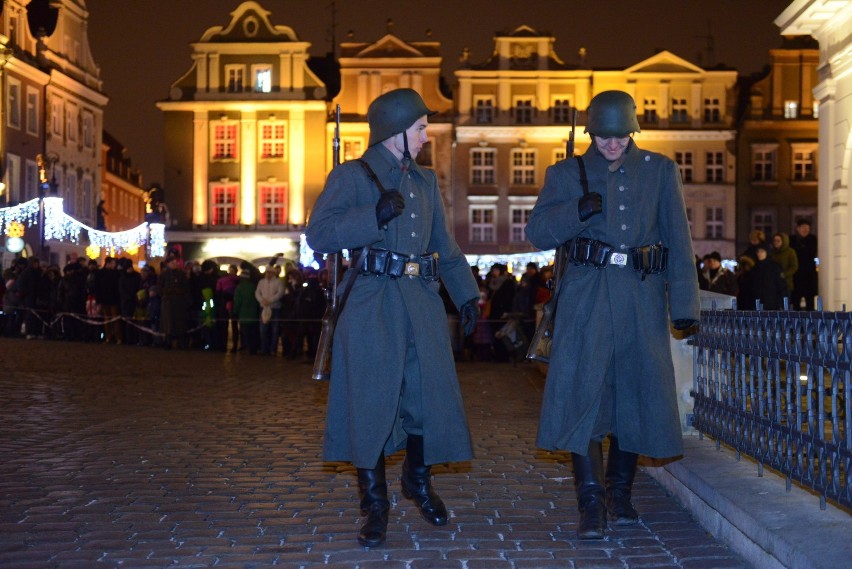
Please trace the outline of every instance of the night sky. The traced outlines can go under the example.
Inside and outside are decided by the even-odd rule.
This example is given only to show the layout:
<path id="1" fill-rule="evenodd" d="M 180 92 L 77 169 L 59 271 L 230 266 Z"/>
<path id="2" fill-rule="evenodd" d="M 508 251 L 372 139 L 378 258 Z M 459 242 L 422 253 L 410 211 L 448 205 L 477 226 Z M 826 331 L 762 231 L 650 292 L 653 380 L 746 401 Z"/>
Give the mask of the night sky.
<path id="1" fill-rule="evenodd" d="M 407 41 L 433 40 L 441 42 L 445 78 L 453 84 L 452 72 L 464 47 L 469 47 L 473 64 L 486 60 L 492 52 L 494 31 L 510 31 L 523 24 L 555 35 L 555 53 L 568 64 L 577 64 L 579 47 L 587 48 L 586 65 L 594 69 L 628 67 L 664 48 L 704 68 L 720 63 L 746 74 L 760 72 L 769 61 L 768 50 L 779 46 L 782 39 L 773 21 L 793 0 L 644 0 L 632 2 L 599 0 L 337 0 L 335 40 L 339 44 L 352 31 L 352 41 L 375 41 L 388 32 L 387 19 L 393 19 L 392 33 Z M 144 185 L 162 180 L 162 115 L 154 103 L 166 98 L 171 84 L 191 68 L 190 47 L 209 27 L 227 25 L 240 0 L 87 0 L 90 46 L 110 101 L 105 111 L 105 128 L 126 146 L 134 166 L 142 170 Z M 270 11 L 272 24 L 291 26 L 301 41 L 311 42 L 310 54 L 319 56 L 331 50 L 332 0 L 260 0 L 261 6 Z"/>

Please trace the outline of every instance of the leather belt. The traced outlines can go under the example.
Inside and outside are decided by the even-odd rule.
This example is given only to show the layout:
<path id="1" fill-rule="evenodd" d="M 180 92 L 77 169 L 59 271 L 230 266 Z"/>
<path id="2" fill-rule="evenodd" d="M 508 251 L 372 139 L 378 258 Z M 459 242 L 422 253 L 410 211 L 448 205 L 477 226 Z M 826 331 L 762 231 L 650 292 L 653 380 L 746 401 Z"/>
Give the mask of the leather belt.
<path id="1" fill-rule="evenodd" d="M 572 264 L 580 266 L 592 266 L 599 269 L 612 265 L 623 267 L 628 265 L 629 260 L 634 271 L 642 273 L 643 278 L 649 274 L 658 274 L 664 272 L 667 267 L 668 249 L 661 244 L 662 243 L 629 248 L 627 253 L 618 252 L 614 246 L 598 240 L 581 237 L 577 237 L 571 241 L 569 249 L 569 260 Z"/>
<path id="2" fill-rule="evenodd" d="M 403 276 L 418 277 L 428 281 L 435 281 L 439 279 L 438 268 L 438 253 L 411 255 L 378 248 L 370 248 L 365 250 L 363 266 L 359 268 L 359 273 L 363 275 L 388 276 L 392 279 L 397 279 Z M 351 258 L 356 258 L 360 252 L 359 248 L 350 251 Z"/>

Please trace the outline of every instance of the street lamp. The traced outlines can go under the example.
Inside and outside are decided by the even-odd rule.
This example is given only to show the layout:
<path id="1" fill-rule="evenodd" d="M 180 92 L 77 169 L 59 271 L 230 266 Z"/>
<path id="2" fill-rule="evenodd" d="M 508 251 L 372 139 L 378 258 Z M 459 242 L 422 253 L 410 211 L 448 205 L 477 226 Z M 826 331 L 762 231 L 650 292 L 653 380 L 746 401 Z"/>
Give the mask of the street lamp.
<path id="1" fill-rule="evenodd" d="M 59 160 L 58 155 L 52 152 L 44 154 L 39 153 L 36 157 L 39 175 L 39 185 L 38 189 L 39 203 L 39 234 L 40 256 L 44 259 L 45 251 L 45 208 L 44 201 L 45 195 L 56 195 L 58 186 L 56 181 L 54 164 Z M 51 169 L 51 177 L 48 181 L 47 174 L 47 168 Z"/>

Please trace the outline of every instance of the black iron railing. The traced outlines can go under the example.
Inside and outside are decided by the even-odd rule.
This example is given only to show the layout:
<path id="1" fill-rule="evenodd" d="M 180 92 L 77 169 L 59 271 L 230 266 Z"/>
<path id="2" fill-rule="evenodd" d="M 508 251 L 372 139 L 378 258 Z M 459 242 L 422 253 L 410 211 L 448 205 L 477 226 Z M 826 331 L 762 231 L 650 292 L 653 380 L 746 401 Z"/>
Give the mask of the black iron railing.
<path id="1" fill-rule="evenodd" d="M 767 466 L 786 476 L 788 492 L 793 481 L 820 494 L 820 508 L 825 509 L 826 499 L 845 507 L 852 507 L 852 418 L 850 414 L 850 370 L 852 366 L 852 312 L 704 310 L 701 315 L 700 331 L 694 338 L 694 424 L 699 433 L 713 438 L 718 446 L 723 443 L 758 461 L 758 475 Z"/>

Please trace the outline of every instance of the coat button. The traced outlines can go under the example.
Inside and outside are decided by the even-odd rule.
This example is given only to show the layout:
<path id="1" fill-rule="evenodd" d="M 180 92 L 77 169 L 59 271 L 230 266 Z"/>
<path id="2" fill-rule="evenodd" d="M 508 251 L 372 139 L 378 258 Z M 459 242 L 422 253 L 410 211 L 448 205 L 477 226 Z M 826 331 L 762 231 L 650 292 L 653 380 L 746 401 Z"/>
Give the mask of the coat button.
<path id="1" fill-rule="evenodd" d="M 410 217 L 413 219 L 416 218 L 416 214 L 415 213 L 411 213 Z"/>
<path id="2" fill-rule="evenodd" d="M 416 237 L 416 232 L 412 232 L 411 235 L 412 238 Z"/>
<path id="3" fill-rule="evenodd" d="M 619 191 L 623 191 L 622 192 L 626 189 L 625 188 L 623 185 L 618 187 Z"/>
<path id="4" fill-rule="evenodd" d="M 412 198 L 416 197 L 414 196 L 416 195 L 412 192 L 408 195 Z"/>
<path id="5" fill-rule="evenodd" d="M 621 204 L 620 206 L 619 204 L 619 209 L 620 211 L 624 211 L 626 209 L 625 205 Z"/>
<path id="6" fill-rule="evenodd" d="M 622 230 L 626 230 L 627 229 L 627 225 L 626 224 L 622 224 L 621 227 Z"/>

